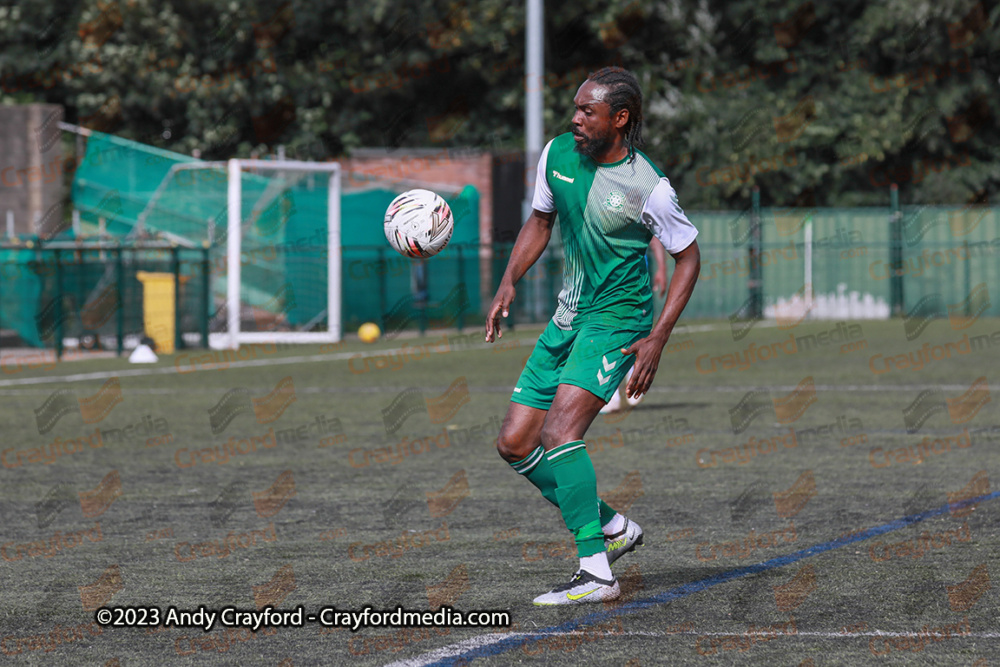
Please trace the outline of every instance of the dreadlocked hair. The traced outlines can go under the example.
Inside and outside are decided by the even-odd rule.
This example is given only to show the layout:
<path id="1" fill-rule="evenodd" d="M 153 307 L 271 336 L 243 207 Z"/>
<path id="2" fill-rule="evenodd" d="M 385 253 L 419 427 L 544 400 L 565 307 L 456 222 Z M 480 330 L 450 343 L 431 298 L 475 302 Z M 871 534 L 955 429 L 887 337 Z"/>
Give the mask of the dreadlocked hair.
<path id="1" fill-rule="evenodd" d="M 630 164 L 635 158 L 635 148 L 643 146 L 642 127 L 643 122 L 642 107 L 642 93 L 636 76 L 631 72 L 620 67 L 605 67 L 589 75 L 588 80 L 606 88 L 607 94 L 605 100 L 610 106 L 612 115 L 623 109 L 628 109 L 629 119 L 625 127 L 625 140 L 628 153 L 628 160 Z"/>

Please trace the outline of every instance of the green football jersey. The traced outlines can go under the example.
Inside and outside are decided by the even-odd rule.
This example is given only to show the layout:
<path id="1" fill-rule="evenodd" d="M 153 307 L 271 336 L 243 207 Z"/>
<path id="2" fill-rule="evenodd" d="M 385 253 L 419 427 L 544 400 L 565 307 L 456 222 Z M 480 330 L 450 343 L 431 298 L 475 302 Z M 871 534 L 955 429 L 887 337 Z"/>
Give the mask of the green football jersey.
<path id="1" fill-rule="evenodd" d="M 575 143 L 572 133 L 565 133 L 548 142 L 539 161 L 533 208 L 547 212 L 556 211 L 564 249 L 563 285 L 553 320 L 561 329 L 576 329 L 586 324 L 610 329 L 647 330 L 652 327 L 652 294 L 644 256 L 654 234 L 669 253 L 680 252 L 694 241 L 697 231 L 680 209 L 673 189 L 660 169 L 639 150 L 631 163 L 627 157 L 615 163 L 600 164 L 574 150 Z"/>

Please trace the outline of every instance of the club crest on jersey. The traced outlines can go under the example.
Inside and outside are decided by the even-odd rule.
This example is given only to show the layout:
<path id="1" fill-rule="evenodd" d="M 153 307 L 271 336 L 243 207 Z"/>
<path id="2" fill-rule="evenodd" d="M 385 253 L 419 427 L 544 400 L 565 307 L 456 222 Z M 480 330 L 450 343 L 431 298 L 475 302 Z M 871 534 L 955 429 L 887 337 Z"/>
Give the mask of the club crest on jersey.
<path id="1" fill-rule="evenodd" d="M 617 191 L 610 191 L 604 201 L 604 203 L 607 209 L 617 211 L 622 211 L 625 202 L 625 198 L 623 194 Z"/>

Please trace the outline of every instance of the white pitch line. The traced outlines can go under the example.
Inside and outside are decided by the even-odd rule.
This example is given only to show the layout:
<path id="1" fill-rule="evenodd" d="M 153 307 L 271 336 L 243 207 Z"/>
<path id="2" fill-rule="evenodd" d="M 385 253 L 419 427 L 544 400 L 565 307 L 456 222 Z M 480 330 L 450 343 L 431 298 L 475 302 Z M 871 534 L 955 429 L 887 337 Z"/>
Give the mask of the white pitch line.
<path id="1" fill-rule="evenodd" d="M 59 376 L 26 378 L 11 380 L 0 380 L 0 388 L 4 387 L 75 382 L 106 379 L 113 377 L 136 377 L 175 374 L 186 375 L 191 373 L 226 369 L 206 369 L 181 373 L 175 367 L 162 367 L 74 374 Z M 945 391 L 968 391 L 969 385 L 953 384 L 869 385 L 838 385 L 824 384 L 814 386 L 816 391 L 837 392 L 872 392 L 876 393 L 893 392 L 909 393 L 929 389 L 939 389 Z M 647 393 L 658 394 L 706 393 L 742 393 L 763 388 L 778 391 L 795 391 L 799 385 L 669 385 L 660 387 L 651 387 Z M 227 368 L 236 368 L 291 365 L 321 361 L 335 361 L 358 357 L 369 358 L 398 353 L 398 349 L 379 353 L 357 353 L 347 356 L 328 354 L 243 361 L 227 362 Z M 403 386 L 387 385 L 379 388 L 346 388 L 342 391 L 374 393 L 389 393 L 403 390 Z M 470 385 L 469 390 L 489 392 L 511 392 L 511 386 Z M 335 386 L 295 388 L 303 393 L 331 393 Z M 137 393 L 164 394 L 177 393 L 172 390 L 151 388 L 129 390 Z M 48 393 L 43 391 L 0 390 L 0 395 L 20 395 Z M 183 389 L 184 393 L 199 392 L 198 388 Z M 216 389 L 204 389 L 208 394 Z"/>
<path id="2" fill-rule="evenodd" d="M 333 353 L 241 361 L 221 361 L 228 368 L 240 368 L 289 365 L 322 361 L 339 361 L 355 358 L 372 358 L 409 352 L 420 349 L 429 354 L 444 354 L 472 350 L 486 350 L 510 341 L 498 339 L 496 343 L 463 344 L 458 349 L 452 350 L 449 342 L 448 350 L 440 352 L 432 345 L 434 339 L 422 345 L 405 345 L 401 348 L 397 348 L 385 350 Z M 0 387 L 88 381 L 116 377 L 139 377 L 149 375 L 188 374 L 196 371 L 189 371 L 182 373 L 174 366 L 169 367 L 149 368 L 103 372 L 82 373 L 58 376 L 11 379 L 0 380 Z M 674 332 L 681 333 L 712 331 L 721 326 L 709 324 L 686 327 L 677 327 Z M 196 354 L 188 354 L 192 357 L 211 354 L 220 356 L 235 353 L 229 350 L 212 350 Z M 519 346 L 533 347 L 538 338 L 532 338 L 527 340 L 515 339 Z M 442 334 L 446 337 L 454 335 L 463 337 L 467 334 Z M 761 323 L 760 326 L 774 326 L 769 323 Z M 3 374 L 12 374 L 3 368 Z"/>
<path id="3" fill-rule="evenodd" d="M 444 659 L 456 657 L 467 651 L 490 646 L 511 638 L 535 639 L 548 637 L 585 636 L 625 637 L 630 636 L 645 637 L 698 636 L 753 636 L 742 632 L 727 632 L 687 630 L 675 632 L 627 631 L 622 633 L 606 632 L 595 633 L 587 631 L 574 630 L 563 632 L 547 632 L 527 633 L 523 632 L 493 633 L 478 636 L 436 649 L 415 658 L 404 659 L 385 664 L 383 667 L 422 667 Z M 901 637 L 914 638 L 926 635 L 915 632 L 896 632 L 875 630 L 845 634 L 838 632 L 799 631 L 793 634 L 775 636 L 786 637 L 804 636 L 831 639 L 840 639 L 886 637 Z M 987 633 L 955 634 L 948 639 L 972 638 L 977 639 L 1000 639 L 1000 633 Z"/>
<path id="4" fill-rule="evenodd" d="M 417 348 L 428 354 L 445 354 L 470 350 L 490 349 L 492 344 L 462 345 L 459 349 L 439 351 L 429 343 L 425 345 L 407 346 L 399 348 L 366 352 L 346 352 L 247 360 L 243 361 L 230 359 L 237 354 L 229 350 L 217 350 L 188 355 L 193 359 L 213 355 L 216 359 L 215 366 L 225 364 L 225 368 L 206 368 L 181 372 L 185 365 L 179 369 L 175 366 L 152 368 L 129 369 L 116 371 L 106 371 L 47 377 L 40 377 L 0 380 L 0 387 L 86 381 L 116 377 L 134 377 L 139 376 L 177 374 L 183 375 L 211 370 L 224 370 L 228 368 L 246 368 L 253 367 L 290 365 L 323 361 L 340 361 L 356 358 L 366 359 L 401 354 L 406 352 L 413 353 Z"/>
<path id="5" fill-rule="evenodd" d="M 9 387 L 104 380 L 114 377 L 138 377 L 158 375 L 185 375 L 213 370 L 305 364 L 327 361 L 340 361 L 352 359 L 369 359 L 409 353 L 419 349 L 426 355 L 493 349 L 495 344 L 481 343 L 471 345 L 463 344 L 452 351 L 450 344 L 447 349 L 440 351 L 429 342 L 425 344 L 382 350 L 345 352 L 246 360 L 227 360 L 236 356 L 236 352 L 229 350 L 216 350 L 187 355 L 193 359 L 211 355 L 218 359 L 214 365 L 225 364 L 224 368 L 206 368 L 183 371 L 175 366 L 71 374 L 58 376 L 11 379 L 0 379 L 0 388 Z M 815 385 L 816 391 L 884 392 L 907 392 L 935 389 L 946 391 L 965 391 L 969 389 L 969 385 L 953 384 L 863 385 L 826 385 Z M 694 392 L 717 393 L 734 393 L 752 391 L 765 385 L 747 385 L 671 386 L 650 387 L 649 393 L 685 393 Z M 766 387 L 776 391 L 794 391 L 799 385 L 775 385 Z M 484 391 L 511 391 L 510 387 L 479 387 L 469 389 Z M 717 325 L 702 325 L 686 329 L 691 332 L 711 330 Z M 519 346 L 532 347 L 536 339 L 523 340 L 516 339 Z M 3 374 L 11 374 L 0 363 Z M 0 395 L 11 395 L 6 392 L 0 391 Z"/>
<path id="6" fill-rule="evenodd" d="M 417 658 L 406 659 L 389 663 L 383 667 L 421 667 L 443 659 L 457 656 L 466 651 L 492 645 L 512 637 L 531 636 L 526 633 L 491 633 L 485 635 L 481 635 L 428 652 Z"/>

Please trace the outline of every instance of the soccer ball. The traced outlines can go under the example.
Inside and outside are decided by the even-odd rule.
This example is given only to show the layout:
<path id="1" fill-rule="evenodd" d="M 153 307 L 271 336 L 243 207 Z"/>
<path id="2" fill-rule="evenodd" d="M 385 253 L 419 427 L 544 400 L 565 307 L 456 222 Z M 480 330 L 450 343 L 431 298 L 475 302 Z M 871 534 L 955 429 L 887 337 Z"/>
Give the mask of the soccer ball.
<path id="1" fill-rule="evenodd" d="M 368 322 L 361 325 L 358 330 L 358 336 L 361 341 L 365 343 L 373 343 L 378 340 L 381 334 L 380 328 L 374 322 Z"/>
<path id="2" fill-rule="evenodd" d="M 436 193 L 422 189 L 414 189 L 403 193 L 394 199 L 387 209 L 384 220 L 384 233 L 389 244 L 402 255 L 413 258 L 426 258 L 436 255 L 445 247 L 451 238 L 454 226 L 454 219 L 450 208 L 446 201 Z"/>

